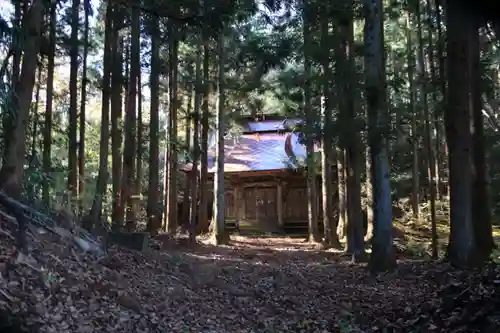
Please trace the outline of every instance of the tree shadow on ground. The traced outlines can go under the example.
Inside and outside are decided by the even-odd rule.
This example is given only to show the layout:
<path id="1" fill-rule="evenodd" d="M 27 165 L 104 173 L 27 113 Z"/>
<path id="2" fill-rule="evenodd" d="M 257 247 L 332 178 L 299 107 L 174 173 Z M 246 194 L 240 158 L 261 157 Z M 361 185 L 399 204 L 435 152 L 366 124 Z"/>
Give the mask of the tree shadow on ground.
<path id="1" fill-rule="evenodd" d="M 239 307 L 238 311 L 247 327 L 260 328 L 254 321 L 267 320 L 280 329 L 285 321 L 294 330 L 340 332 L 340 326 L 349 324 L 351 328 L 361 329 L 365 332 L 380 332 L 388 328 L 395 332 L 407 332 L 414 328 L 422 332 L 447 326 L 444 322 L 438 323 L 433 319 L 434 313 L 449 285 L 470 279 L 468 273 L 457 271 L 443 263 L 401 258 L 396 272 L 373 276 L 368 273 L 365 266 L 352 264 L 343 254 L 316 250 L 311 245 L 296 239 L 264 237 L 233 237 L 230 245 L 217 247 L 207 244 L 199 244 L 192 248 L 184 248 L 177 253 L 190 265 L 192 276 L 210 276 L 210 279 L 197 279 L 201 284 L 235 300 L 243 298 L 254 310 Z"/>
<path id="2" fill-rule="evenodd" d="M 202 242 L 192 247 L 175 241 L 167 242 L 161 251 L 151 249 L 139 252 L 111 246 L 107 257 L 97 259 L 80 252 L 69 243 L 47 239 L 40 234 L 32 245 L 32 253 L 44 267 L 44 274 L 26 265 L 18 265 L 12 269 L 10 277 L 4 279 L 2 290 L 17 299 L 12 303 L 2 301 L 0 308 L 18 308 L 28 328 L 39 327 L 57 332 L 127 332 L 149 331 L 155 332 L 344 332 L 350 329 L 365 332 L 382 332 L 385 328 L 396 332 L 427 332 L 434 326 L 447 333 L 450 311 L 441 309 L 445 295 L 451 295 L 452 309 L 457 299 L 463 303 L 471 299 L 467 290 L 476 290 L 477 274 L 456 271 L 444 264 L 401 259 L 395 272 L 374 276 L 369 274 L 365 266 L 353 264 L 340 253 L 318 250 L 301 239 L 268 237 L 264 238 L 233 236 L 230 245 L 216 247 Z M 0 235 L 0 254 L 10 255 L 15 247 L 12 239 Z M 470 318 L 477 312 L 463 312 Z M 43 308 L 35 306 L 42 300 Z M 71 323 L 60 318 L 72 318 Z M 484 288 L 491 288 L 481 280 Z M 467 294 L 465 301 L 460 297 Z"/>
<path id="3" fill-rule="evenodd" d="M 326 260 L 333 262 L 341 260 L 347 261 L 342 251 L 332 249 L 327 251 L 319 249 L 318 244 L 314 244 L 303 242 L 303 238 L 279 237 L 238 236 L 232 236 L 229 245 L 219 246 L 212 245 L 208 242 L 199 242 L 196 246 L 185 248 L 189 253 L 201 255 L 213 255 L 225 258 L 227 260 L 246 260 L 250 261 L 255 260 L 293 261 L 306 260 L 310 262 L 321 262 Z"/>

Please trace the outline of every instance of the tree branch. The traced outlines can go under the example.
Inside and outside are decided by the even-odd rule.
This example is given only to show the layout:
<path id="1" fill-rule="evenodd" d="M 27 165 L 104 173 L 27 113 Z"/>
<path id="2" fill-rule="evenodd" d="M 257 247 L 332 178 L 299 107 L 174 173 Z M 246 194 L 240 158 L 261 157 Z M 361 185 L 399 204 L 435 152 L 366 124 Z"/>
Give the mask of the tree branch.
<path id="1" fill-rule="evenodd" d="M 159 17 L 166 18 L 170 19 L 179 23 L 190 24 L 196 26 L 201 26 L 203 16 L 195 14 L 182 16 L 183 15 L 176 15 L 169 11 L 165 9 L 161 10 L 155 9 L 151 7 L 143 5 L 139 3 L 135 3 L 129 0 L 108 0 L 107 2 L 109 3 L 122 5 L 128 8 L 138 8 L 143 11 Z M 200 22 L 197 22 L 199 18 Z M 155 7 L 158 8 L 163 8 L 161 7 Z"/>

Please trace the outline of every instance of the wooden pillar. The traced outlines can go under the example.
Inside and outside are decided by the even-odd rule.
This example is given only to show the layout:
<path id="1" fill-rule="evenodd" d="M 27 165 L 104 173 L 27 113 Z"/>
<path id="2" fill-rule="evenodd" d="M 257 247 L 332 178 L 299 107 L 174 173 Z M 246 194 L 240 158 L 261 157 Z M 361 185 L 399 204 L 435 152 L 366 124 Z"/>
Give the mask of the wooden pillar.
<path id="1" fill-rule="evenodd" d="M 278 225 L 279 227 L 283 227 L 284 225 L 283 212 L 283 186 L 281 182 L 278 182 L 277 187 L 277 209 L 278 221 Z"/>
<path id="2" fill-rule="evenodd" d="M 238 229 L 241 222 L 244 218 L 244 211 L 245 207 L 244 205 L 243 188 L 240 182 L 234 185 L 234 195 L 236 214 L 236 222 L 238 227 Z"/>

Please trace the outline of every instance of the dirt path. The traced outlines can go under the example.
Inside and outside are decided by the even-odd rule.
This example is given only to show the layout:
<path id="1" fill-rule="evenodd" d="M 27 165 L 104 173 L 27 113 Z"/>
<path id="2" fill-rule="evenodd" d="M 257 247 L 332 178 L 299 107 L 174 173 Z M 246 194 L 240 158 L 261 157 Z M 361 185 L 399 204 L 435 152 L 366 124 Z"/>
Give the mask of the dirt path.
<path id="1" fill-rule="evenodd" d="M 451 332 L 448 310 L 436 315 L 436 309 L 442 309 L 441 297 L 450 285 L 457 287 L 450 294 L 452 300 L 470 287 L 471 275 L 454 271 L 444 265 L 400 260 L 397 272 L 376 277 L 367 274 L 366 268 L 359 265 L 352 265 L 338 253 L 317 250 L 299 240 L 280 238 L 253 238 L 233 237 L 231 246 L 215 247 L 201 244 L 192 249 L 175 246 L 167 247 L 162 251 L 134 252 L 113 248 L 105 259 L 98 260 L 83 256 L 65 244 L 46 242 L 38 242 L 33 252 L 44 267 L 42 272 L 18 264 L 9 278 L 2 280 L 3 299 L 0 306 L 22 317 L 24 325 L 32 331 L 53 332 L 218 332 L 411 332 Z M 467 326 L 467 332 L 474 331 Z"/>
<path id="2" fill-rule="evenodd" d="M 296 239 L 278 238 L 255 238 L 233 237 L 231 245 L 223 247 L 200 246 L 187 252 L 175 254 L 183 257 L 182 262 L 189 267 L 187 278 L 198 303 L 191 311 L 190 322 L 199 327 L 192 327 L 194 332 L 251 332 L 346 332 L 350 329 L 362 328 L 364 332 L 377 331 L 400 319 L 392 316 L 390 309 L 410 309 L 432 297 L 441 286 L 435 275 L 443 272 L 444 267 L 437 268 L 428 264 L 413 261 L 400 261 L 398 272 L 376 277 L 370 276 L 363 266 L 350 264 L 348 259 L 339 253 L 315 250 L 313 246 Z M 186 325 L 186 314 L 172 321 L 169 325 Z M 402 320 L 398 326 L 403 330 L 407 323 Z"/>

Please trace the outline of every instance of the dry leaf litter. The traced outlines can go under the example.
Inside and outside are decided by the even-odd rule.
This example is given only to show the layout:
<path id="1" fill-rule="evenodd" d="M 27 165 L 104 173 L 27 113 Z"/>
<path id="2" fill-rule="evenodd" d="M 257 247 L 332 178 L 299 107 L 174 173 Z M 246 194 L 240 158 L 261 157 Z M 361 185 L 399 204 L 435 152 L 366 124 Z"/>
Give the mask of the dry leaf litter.
<path id="1" fill-rule="evenodd" d="M 365 267 L 350 264 L 338 253 L 322 251 L 294 239 L 250 238 L 234 237 L 231 246 L 215 247 L 202 244 L 187 249 L 163 239 L 162 244 L 152 241 L 153 249 L 140 253 L 112 246 L 106 255 L 84 248 L 65 233 L 54 234 L 32 226 L 28 229 L 29 255 L 18 254 L 14 244 L 15 224 L 4 216 L 0 218 L 0 249 L 3 277 L 0 282 L 0 332 L 14 332 L 14 324 L 28 332 L 86 333 L 101 332 L 229 332 L 500 332 L 499 324 L 498 271 L 494 265 L 480 272 L 457 272 L 443 264 L 433 264 L 401 259 L 397 273 L 369 276 Z"/>

